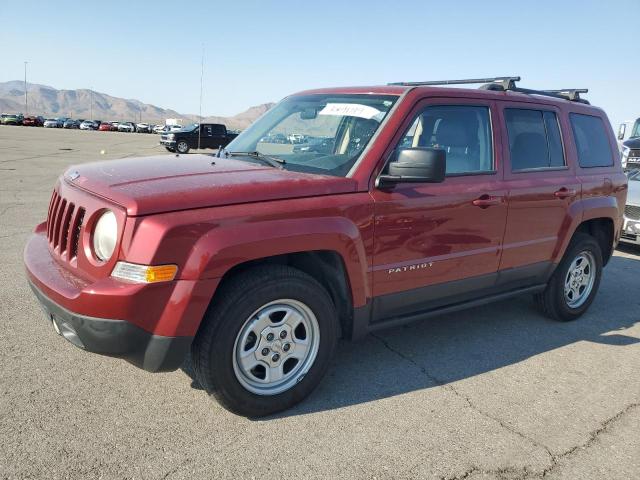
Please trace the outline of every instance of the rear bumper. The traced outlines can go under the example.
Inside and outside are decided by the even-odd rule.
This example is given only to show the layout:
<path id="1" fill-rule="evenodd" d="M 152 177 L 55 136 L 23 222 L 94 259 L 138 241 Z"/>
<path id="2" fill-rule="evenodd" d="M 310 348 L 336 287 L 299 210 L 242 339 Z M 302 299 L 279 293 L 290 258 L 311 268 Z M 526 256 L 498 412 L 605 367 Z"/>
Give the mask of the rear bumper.
<path id="1" fill-rule="evenodd" d="M 80 348 L 91 352 L 124 359 L 138 367 L 151 372 L 171 371 L 180 367 L 189 351 L 193 337 L 170 337 L 154 335 L 145 331 L 126 321 L 109 319 L 95 318 L 74 313 L 62 307 L 49 298 L 29 281 L 30 286 L 43 308 L 47 319 L 54 324 L 54 330 L 71 343 Z"/>

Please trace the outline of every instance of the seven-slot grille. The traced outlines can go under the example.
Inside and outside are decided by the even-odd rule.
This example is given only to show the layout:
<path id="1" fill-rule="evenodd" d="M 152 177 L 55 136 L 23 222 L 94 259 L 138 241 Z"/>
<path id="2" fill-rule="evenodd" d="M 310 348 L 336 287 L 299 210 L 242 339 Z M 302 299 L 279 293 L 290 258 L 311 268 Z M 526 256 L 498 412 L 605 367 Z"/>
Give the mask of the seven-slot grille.
<path id="1" fill-rule="evenodd" d="M 52 249 L 61 256 L 66 256 L 67 260 L 70 260 L 77 256 L 78 245 L 81 228 L 85 213 L 85 209 L 81 207 L 77 206 L 60 196 L 57 191 L 54 191 L 50 202 L 47 219 L 47 238 Z"/>
<path id="2" fill-rule="evenodd" d="M 626 205 L 625 208 L 625 216 L 630 219 L 636 220 L 640 220 L 640 206 Z"/>

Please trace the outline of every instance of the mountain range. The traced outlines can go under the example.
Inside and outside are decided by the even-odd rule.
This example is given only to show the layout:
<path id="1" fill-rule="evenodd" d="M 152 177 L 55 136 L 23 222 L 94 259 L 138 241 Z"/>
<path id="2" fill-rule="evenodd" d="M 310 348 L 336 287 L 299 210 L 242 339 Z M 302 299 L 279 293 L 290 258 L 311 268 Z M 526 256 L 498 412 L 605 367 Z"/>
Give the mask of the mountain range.
<path id="1" fill-rule="evenodd" d="M 198 121 L 198 116 L 193 114 L 182 114 L 170 109 L 163 108 L 137 100 L 120 98 L 87 89 L 61 90 L 45 85 L 27 83 L 28 113 L 48 117 L 92 118 L 107 121 L 128 121 L 164 124 L 167 118 L 180 118 L 185 124 Z M 13 113 L 24 112 L 24 82 L 19 80 L 4 82 L 0 82 L 0 111 L 4 113 Z M 275 104 L 266 103 L 252 107 L 245 111 L 231 117 L 217 116 L 208 116 L 203 118 L 203 122 L 224 123 L 231 129 L 244 129 Z"/>

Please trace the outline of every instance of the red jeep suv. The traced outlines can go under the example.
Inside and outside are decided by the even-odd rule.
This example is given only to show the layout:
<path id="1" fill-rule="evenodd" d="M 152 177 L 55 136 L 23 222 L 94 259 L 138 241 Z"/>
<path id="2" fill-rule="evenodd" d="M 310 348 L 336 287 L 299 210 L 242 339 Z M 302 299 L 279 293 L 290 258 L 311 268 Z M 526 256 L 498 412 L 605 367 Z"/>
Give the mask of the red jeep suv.
<path id="1" fill-rule="evenodd" d="M 198 381 L 228 409 L 247 416 L 265 415 L 290 407 L 307 396 L 323 377 L 340 336 L 355 339 L 372 331 L 521 294 L 532 294 L 546 315 L 561 321 L 574 320 L 586 311 L 596 296 L 603 269 L 619 239 L 627 186 L 611 126 L 604 112 L 579 97 L 585 90 L 537 91 L 517 87 L 518 76 L 460 81 L 403 83 L 380 86 L 306 91 L 284 99 L 215 156 L 197 155 L 115 160 L 71 167 L 56 182 L 47 216 L 27 242 L 24 258 L 29 280 L 55 331 L 81 349 L 124 359 L 148 371 L 176 370 L 190 354 Z M 485 83 L 480 89 L 436 87 L 443 84 Z"/>

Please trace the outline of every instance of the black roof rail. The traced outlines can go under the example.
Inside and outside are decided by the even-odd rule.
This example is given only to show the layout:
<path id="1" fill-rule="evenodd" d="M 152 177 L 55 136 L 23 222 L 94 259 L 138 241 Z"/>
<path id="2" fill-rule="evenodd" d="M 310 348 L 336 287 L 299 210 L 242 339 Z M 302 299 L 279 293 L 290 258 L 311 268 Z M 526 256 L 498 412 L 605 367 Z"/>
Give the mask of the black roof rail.
<path id="1" fill-rule="evenodd" d="M 520 93 L 546 96 L 589 104 L 588 101 L 580 97 L 580 93 L 588 93 L 588 89 L 569 89 L 547 90 L 539 90 L 517 87 L 515 83 L 521 80 L 521 76 L 507 76 L 503 77 L 498 77 L 471 79 L 443 80 L 439 81 L 407 82 L 398 82 L 390 83 L 387 85 L 410 86 L 427 86 L 450 85 L 475 84 L 482 84 L 481 89 L 497 91 L 511 91 Z"/>

